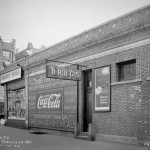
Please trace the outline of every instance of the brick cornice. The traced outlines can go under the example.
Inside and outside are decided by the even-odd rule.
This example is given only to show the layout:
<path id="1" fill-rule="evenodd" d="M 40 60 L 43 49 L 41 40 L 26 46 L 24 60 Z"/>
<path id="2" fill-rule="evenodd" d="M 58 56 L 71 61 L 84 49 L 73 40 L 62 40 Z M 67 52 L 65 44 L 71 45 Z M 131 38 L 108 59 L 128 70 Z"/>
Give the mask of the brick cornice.
<path id="1" fill-rule="evenodd" d="M 67 48 L 62 47 L 63 50 L 57 52 L 57 48 L 55 53 L 55 48 L 53 53 L 52 51 L 53 49 L 53 47 L 50 48 L 34 56 L 31 56 L 29 62 L 32 63 L 38 61 L 40 60 L 38 59 L 43 59 L 47 58 L 51 59 L 59 59 L 61 57 L 68 55 L 70 55 L 77 52 L 84 50 L 88 47 L 95 46 L 93 45 L 101 44 L 101 45 L 112 41 L 115 40 L 119 39 L 125 36 L 130 36 L 131 34 L 135 34 L 143 30 L 143 31 L 149 29 L 150 27 L 150 20 L 146 21 L 143 22 L 143 21 L 137 24 L 135 24 L 127 28 L 122 29 L 118 30 L 115 31 L 107 34 L 107 35 L 100 37 L 94 38 L 90 40 L 86 40 L 84 41 L 80 44 L 76 46 L 74 44 Z M 120 45 L 115 45 L 116 47 Z M 36 60 L 31 60 L 34 59 Z M 131 40 L 130 42 L 132 42 Z"/>
<path id="2" fill-rule="evenodd" d="M 116 48 L 124 45 L 129 44 L 133 42 L 139 41 L 144 39 L 145 35 L 141 36 L 143 37 L 137 36 L 134 35 L 138 35 L 141 32 L 145 31 L 146 34 L 147 32 L 146 31 L 150 31 L 150 21 L 148 22 L 145 23 L 147 24 L 138 24 L 138 26 L 134 28 L 131 29 L 133 30 L 124 30 L 127 32 L 123 32 L 119 31 L 119 33 L 115 33 L 114 35 L 110 36 L 109 35 L 107 41 L 106 39 L 102 41 L 96 41 L 92 43 L 87 43 L 84 45 L 78 47 L 69 51 L 57 54 L 50 56 L 45 55 L 47 56 L 42 57 L 42 59 L 38 59 L 38 60 L 33 62 L 28 65 L 29 68 L 35 67 L 39 65 L 41 65 L 45 63 L 45 59 L 48 58 L 52 60 L 60 59 L 64 59 L 62 58 L 67 57 L 76 53 L 78 53 L 78 54 L 82 52 L 87 53 L 85 52 L 89 49 L 86 48 L 89 48 L 93 46 L 99 45 L 99 49 L 103 52 L 103 50 L 107 51 L 108 50 Z M 121 42 L 121 40 L 121 39 L 123 40 L 128 37 L 131 38 L 132 34 L 134 37 L 134 40 L 130 41 L 129 39 L 129 41 Z M 112 43 L 118 40 L 120 41 L 117 45 L 113 45 Z M 96 51 L 94 52 L 93 50 L 92 54 L 97 53 Z M 147 36 L 146 38 L 148 38 Z M 103 46 L 104 44 L 104 48 Z M 150 38 L 150 35 L 149 36 Z M 138 38 L 135 38 L 136 37 Z"/>
<path id="3" fill-rule="evenodd" d="M 52 58 L 55 59 L 61 59 L 61 58 L 69 56 L 73 54 L 78 53 L 83 51 L 86 52 L 86 48 L 89 48 L 97 45 L 98 46 L 99 44 L 99 48 L 101 51 L 105 50 L 105 51 L 115 48 L 128 44 L 142 40 L 146 39 L 150 37 L 150 34 L 148 34 L 148 37 L 146 34 L 141 36 L 137 36 L 138 34 L 143 32 L 143 33 L 149 31 L 150 31 L 150 24 L 149 26 L 145 26 L 142 28 L 137 29 L 139 30 L 133 30 L 130 32 L 126 32 L 126 33 L 115 36 L 109 37 L 109 38 L 102 41 L 98 41 L 91 43 L 90 42 L 85 44 L 85 45 L 80 46 L 75 49 L 74 48 L 71 52 L 71 49 L 70 51 L 59 54 L 53 55 Z M 127 41 L 124 42 L 123 40 L 128 38 L 130 39 L 131 36 L 135 36 L 134 39 Z M 115 40 L 116 41 L 118 40 L 121 42 L 116 44 Z M 93 51 L 92 54 L 97 53 Z M 115 43 L 115 45 L 111 44 L 114 43 Z M 106 46 L 103 46 L 104 45 Z"/>

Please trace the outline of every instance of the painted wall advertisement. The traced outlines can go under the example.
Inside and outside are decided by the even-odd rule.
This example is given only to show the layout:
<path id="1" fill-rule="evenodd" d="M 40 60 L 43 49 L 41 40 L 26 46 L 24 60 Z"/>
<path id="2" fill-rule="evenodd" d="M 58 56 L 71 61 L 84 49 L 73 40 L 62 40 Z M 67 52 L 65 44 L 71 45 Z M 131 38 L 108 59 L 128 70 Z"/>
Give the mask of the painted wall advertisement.
<path id="1" fill-rule="evenodd" d="M 103 67 L 95 69 L 95 111 L 110 111 L 110 66 L 107 66 Z"/>
<path id="2" fill-rule="evenodd" d="M 57 112 L 62 112 L 62 108 L 63 110 L 62 106 L 63 96 L 62 97 L 63 93 L 63 89 L 54 89 L 56 90 L 44 91 L 43 91 L 36 93 L 37 105 L 37 113 L 42 113 Z"/>
<path id="3" fill-rule="evenodd" d="M 60 128 L 58 129 L 64 130 L 73 131 L 75 126 L 76 120 L 76 109 L 77 90 L 76 85 L 71 85 L 73 86 L 68 86 L 61 88 L 47 90 L 32 92 L 29 93 L 29 126 L 40 127 L 55 129 Z"/>

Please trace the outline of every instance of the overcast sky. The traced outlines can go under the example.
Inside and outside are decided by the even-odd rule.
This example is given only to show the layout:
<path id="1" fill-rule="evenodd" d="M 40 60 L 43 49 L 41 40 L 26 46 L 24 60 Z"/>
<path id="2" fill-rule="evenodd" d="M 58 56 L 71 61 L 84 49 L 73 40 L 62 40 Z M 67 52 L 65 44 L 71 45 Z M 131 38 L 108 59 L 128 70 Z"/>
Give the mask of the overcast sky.
<path id="1" fill-rule="evenodd" d="M 32 42 L 32 43 L 35 48 L 39 48 L 43 45 L 48 47 L 59 42 L 82 32 L 89 29 L 106 22 L 117 17 L 144 6 L 150 4 L 150 0 L 0 0 L 0 35 L 4 42 L 9 42 L 13 39 L 16 39 L 16 48 L 19 48 L 21 50 L 27 47 L 28 42 Z"/>

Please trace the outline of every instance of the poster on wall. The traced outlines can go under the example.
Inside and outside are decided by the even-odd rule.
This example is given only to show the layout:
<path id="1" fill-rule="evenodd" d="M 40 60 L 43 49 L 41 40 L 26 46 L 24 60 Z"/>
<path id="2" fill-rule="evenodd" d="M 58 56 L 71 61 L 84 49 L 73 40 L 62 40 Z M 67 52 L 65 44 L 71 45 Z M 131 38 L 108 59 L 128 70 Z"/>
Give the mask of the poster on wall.
<path id="1" fill-rule="evenodd" d="M 110 111 L 110 66 L 104 66 L 106 67 L 96 68 L 95 71 L 95 111 Z"/>
<path id="2" fill-rule="evenodd" d="M 63 110 L 63 89 L 52 89 L 54 90 L 43 91 L 37 92 L 36 95 L 36 101 L 37 99 L 36 107 L 37 113 L 42 113 L 57 112 L 62 112 Z"/>

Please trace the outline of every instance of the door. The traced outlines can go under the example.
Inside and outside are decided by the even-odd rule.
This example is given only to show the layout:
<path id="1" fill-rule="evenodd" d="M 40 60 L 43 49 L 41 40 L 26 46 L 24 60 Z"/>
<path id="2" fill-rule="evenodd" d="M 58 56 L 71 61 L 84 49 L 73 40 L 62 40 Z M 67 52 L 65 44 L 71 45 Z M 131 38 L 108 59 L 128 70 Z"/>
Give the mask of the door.
<path id="1" fill-rule="evenodd" d="M 91 124 L 92 120 L 92 70 L 88 70 L 83 73 L 84 79 L 84 111 L 83 118 L 84 116 L 83 121 L 83 130 L 84 132 L 88 132 L 88 126 L 90 122 Z"/>

